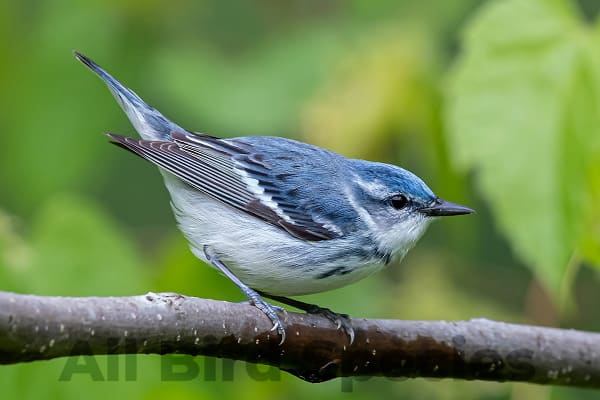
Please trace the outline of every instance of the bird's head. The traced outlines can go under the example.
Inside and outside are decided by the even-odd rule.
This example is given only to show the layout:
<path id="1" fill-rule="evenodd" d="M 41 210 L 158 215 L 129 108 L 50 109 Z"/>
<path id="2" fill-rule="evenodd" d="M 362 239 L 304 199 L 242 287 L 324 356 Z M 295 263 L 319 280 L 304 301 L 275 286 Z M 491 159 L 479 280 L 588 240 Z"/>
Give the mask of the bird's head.
<path id="1" fill-rule="evenodd" d="M 403 257 L 422 235 L 431 221 L 437 217 L 470 214 L 475 211 L 462 205 L 445 201 L 436 196 L 432 191 L 418 176 L 404 169 L 388 164 L 370 162 L 359 160 L 352 160 L 353 166 L 353 174 L 350 178 L 352 183 L 349 192 L 349 199 L 353 207 L 358 213 L 379 246 L 379 250 L 394 257 Z"/>

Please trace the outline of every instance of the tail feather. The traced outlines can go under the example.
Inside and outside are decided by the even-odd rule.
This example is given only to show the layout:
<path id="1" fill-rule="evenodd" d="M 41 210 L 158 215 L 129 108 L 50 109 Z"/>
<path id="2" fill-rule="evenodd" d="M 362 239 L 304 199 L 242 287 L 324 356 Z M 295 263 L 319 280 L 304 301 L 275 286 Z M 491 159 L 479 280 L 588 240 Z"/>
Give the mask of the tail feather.
<path id="1" fill-rule="evenodd" d="M 171 140 L 171 133 L 177 131 L 185 133 L 186 130 L 172 122 L 165 117 L 158 111 L 143 101 L 138 95 L 118 81 L 101 67 L 84 55 L 76 51 L 74 53 L 75 57 L 94 72 L 105 82 L 115 98 L 128 117 L 136 130 L 142 138 L 149 140 Z"/>

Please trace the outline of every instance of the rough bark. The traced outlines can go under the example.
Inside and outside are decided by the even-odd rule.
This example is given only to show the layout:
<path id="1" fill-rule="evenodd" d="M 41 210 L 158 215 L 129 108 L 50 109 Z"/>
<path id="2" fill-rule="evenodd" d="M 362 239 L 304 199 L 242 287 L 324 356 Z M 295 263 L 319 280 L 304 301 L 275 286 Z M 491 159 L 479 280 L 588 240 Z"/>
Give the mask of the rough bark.
<path id="1" fill-rule="evenodd" d="M 203 299 L 167 293 L 125 297 L 49 297 L 0 292 L 0 364 L 11 364 L 73 355 L 151 353 L 158 354 L 177 353 L 220 357 L 272 365 L 310 382 L 319 382 L 342 376 L 424 377 L 513 381 L 600 388 L 600 334 L 570 330 L 511 324 L 481 319 L 454 322 L 351 319 L 357 339 L 349 346 L 347 335 L 323 317 L 289 312 L 285 316 L 287 339 L 282 346 L 278 334 L 271 331 L 270 321 L 258 310 L 250 305 Z"/>

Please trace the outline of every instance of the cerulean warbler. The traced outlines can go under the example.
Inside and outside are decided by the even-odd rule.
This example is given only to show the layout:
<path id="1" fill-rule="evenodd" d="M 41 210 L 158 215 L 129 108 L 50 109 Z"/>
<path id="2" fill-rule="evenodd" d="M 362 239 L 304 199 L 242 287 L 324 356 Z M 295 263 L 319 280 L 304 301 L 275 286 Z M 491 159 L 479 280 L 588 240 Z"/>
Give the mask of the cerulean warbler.
<path id="1" fill-rule="evenodd" d="M 224 139 L 188 131 L 169 120 L 87 57 L 75 51 L 76 57 L 104 81 L 142 138 L 138 139 L 109 134 L 116 144 L 159 166 L 171 197 L 173 209 L 180 229 L 190 243 L 191 251 L 200 259 L 212 265 L 239 287 L 254 305 L 266 314 L 284 341 L 285 329 L 277 313 L 281 309 L 261 299 L 262 295 L 310 312 L 319 312 L 343 326 L 353 341 L 353 331 L 348 318 L 319 307 L 284 297 L 325 291 L 344 286 L 364 278 L 395 260 L 401 259 L 422 235 L 434 217 L 468 214 L 474 210 L 439 199 L 422 180 L 411 172 L 393 165 L 347 158 L 319 147 L 280 137 L 255 136 Z"/>

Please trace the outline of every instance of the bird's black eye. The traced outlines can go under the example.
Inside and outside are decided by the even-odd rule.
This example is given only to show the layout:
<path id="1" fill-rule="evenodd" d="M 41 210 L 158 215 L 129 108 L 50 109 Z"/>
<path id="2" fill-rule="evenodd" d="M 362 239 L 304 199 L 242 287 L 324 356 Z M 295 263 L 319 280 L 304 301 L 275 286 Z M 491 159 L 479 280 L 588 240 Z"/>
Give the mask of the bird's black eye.
<path id="1" fill-rule="evenodd" d="M 399 210 L 404 208 L 408 205 L 409 201 L 407 197 L 406 196 L 402 194 L 397 194 L 399 195 L 395 195 L 390 198 L 390 203 L 392 207 Z"/>

